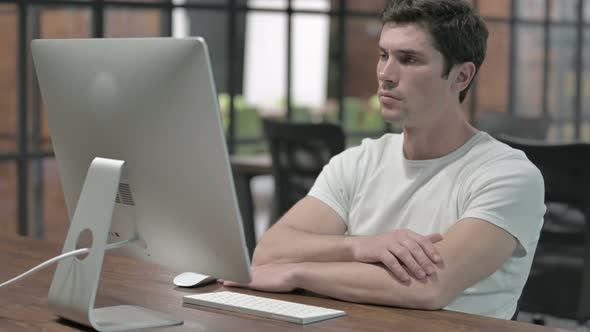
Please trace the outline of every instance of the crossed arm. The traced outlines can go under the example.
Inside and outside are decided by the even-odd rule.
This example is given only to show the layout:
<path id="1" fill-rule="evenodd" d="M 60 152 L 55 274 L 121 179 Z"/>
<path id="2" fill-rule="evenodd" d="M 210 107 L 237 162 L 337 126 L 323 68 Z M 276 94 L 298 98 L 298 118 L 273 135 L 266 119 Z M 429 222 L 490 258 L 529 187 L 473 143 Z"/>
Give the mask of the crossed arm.
<path id="1" fill-rule="evenodd" d="M 295 205 L 287 214 L 264 235 L 255 251 L 253 259 L 253 280 L 247 287 L 265 291 L 283 292 L 301 288 L 341 300 L 422 309 L 439 309 L 444 307 L 463 290 L 497 270 L 512 253 L 516 247 L 516 239 L 507 232 L 485 221 L 477 219 L 463 219 L 450 228 L 442 237 L 437 234 L 422 236 L 409 231 L 398 230 L 375 236 L 345 236 L 346 227 L 339 216 L 328 206 L 315 198 L 308 196 Z M 231 282 L 224 282 L 228 286 L 238 286 Z"/>

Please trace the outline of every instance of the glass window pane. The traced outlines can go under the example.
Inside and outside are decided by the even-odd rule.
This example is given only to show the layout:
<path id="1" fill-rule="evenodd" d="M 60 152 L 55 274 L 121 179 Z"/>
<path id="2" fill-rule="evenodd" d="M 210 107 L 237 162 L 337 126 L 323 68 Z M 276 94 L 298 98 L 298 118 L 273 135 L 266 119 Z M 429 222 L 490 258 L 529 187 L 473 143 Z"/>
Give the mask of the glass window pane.
<path id="1" fill-rule="evenodd" d="M 509 64 L 509 25 L 504 23 L 488 23 L 489 34 L 486 58 L 480 70 L 477 85 L 477 112 L 506 112 L 508 96 Z"/>
<path id="2" fill-rule="evenodd" d="M 165 24 L 162 24 L 166 18 L 167 15 L 165 11 L 157 9 L 133 9 L 129 8 L 123 9 L 110 9 L 105 10 L 105 37 L 157 37 L 162 35 L 163 29 Z"/>
<path id="3" fill-rule="evenodd" d="M 292 77 L 292 119 L 299 122 L 322 121 L 322 112 L 325 108 L 327 97 L 327 85 L 329 41 L 329 17 L 325 15 L 316 15 L 294 14 L 293 19 Z M 329 4 L 318 1 L 313 10 L 328 10 Z"/>
<path id="4" fill-rule="evenodd" d="M 573 22 L 577 20 L 577 16 L 578 0 L 550 0 L 550 19 L 553 21 L 566 21 Z M 518 0 L 517 7 L 518 16 L 522 18 L 543 20 L 545 16 L 545 1 L 539 0 Z"/>
<path id="5" fill-rule="evenodd" d="M 16 164 L 15 162 L 2 161 L 4 162 L 0 162 L 0 214 L 3 216 L 0 220 L 0 233 L 5 234 L 13 235 L 17 234 L 17 187 Z"/>
<path id="6" fill-rule="evenodd" d="M 287 15 L 283 13 L 273 13 L 252 11 L 247 14 L 244 57 L 244 63 L 243 98 L 236 99 L 236 114 L 235 125 L 238 139 L 263 139 L 260 116 L 278 118 L 286 117 L 286 89 L 287 75 L 286 71 L 287 31 Z M 236 151 L 240 153 L 255 153 L 264 149 L 264 144 L 260 143 L 241 147 Z"/>
<path id="7" fill-rule="evenodd" d="M 556 21 L 563 21 L 576 22 L 577 18 L 578 0 L 552 0 L 550 8 L 550 19 Z"/>
<path id="8" fill-rule="evenodd" d="M 66 9 L 60 8 L 46 8 L 40 7 L 38 13 L 40 26 L 40 38 L 87 38 L 91 36 L 91 9 L 68 8 Z M 35 15 L 35 11 L 33 10 L 31 15 Z"/>
<path id="9" fill-rule="evenodd" d="M 270 112 L 267 116 L 277 116 L 284 112 L 284 106 L 279 103 L 285 99 L 286 77 L 286 55 L 287 43 L 286 33 L 287 15 L 280 13 L 249 12 L 247 17 L 245 42 L 244 77 L 244 94 L 247 102 L 261 108 L 261 111 Z"/>
<path id="10" fill-rule="evenodd" d="M 17 36 L 17 10 L 15 5 L 0 4 L 0 87 L 0 117 L 3 121 L 0 121 L 0 153 L 5 152 L 13 152 L 17 150 L 17 144 L 18 135 L 17 131 L 18 115 L 18 106 L 17 51 L 18 47 Z"/>
<path id="11" fill-rule="evenodd" d="M 251 8 L 277 9 L 286 9 L 287 7 L 287 0 L 248 0 L 247 4 Z"/>
<path id="12" fill-rule="evenodd" d="M 483 17 L 495 17 L 506 18 L 510 16 L 511 12 L 511 0 L 496 0 L 492 1 L 486 0 L 479 0 L 478 3 L 480 15 Z"/>
<path id="13" fill-rule="evenodd" d="M 545 16 L 545 0 L 517 0 L 516 8 L 517 12 L 517 17 L 525 19 L 544 20 Z"/>
<path id="14" fill-rule="evenodd" d="M 575 71 L 574 58 L 576 35 L 576 28 L 553 26 L 550 35 L 551 40 L 548 101 L 549 112 L 554 124 L 550 129 L 548 135 L 548 140 L 567 141 L 575 139 L 574 120 Z"/>
<path id="15" fill-rule="evenodd" d="M 331 10 L 331 1 L 332 3 L 335 1 L 325 0 L 293 0 L 292 5 L 293 9 L 298 10 L 304 10 L 321 11 L 323 12 Z M 337 8 L 339 7 L 334 7 Z"/>
<path id="16" fill-rule="evenodd" d="M 213 5 L 226 4 L 228 3 L 228 0 L 173 0 L 174 5 L 175 4 L 185 4 L 183 3 L 192 4 Z M 237 0 L 237 3 L 242 5 L 246 3 L 248 1 L 246 0 Z"/>
<path id="17" fill-rule="evenodd" d="M 533 117 L 542 115 L 543 85 L 543 51 L 544 47 L 543 28 L 539 26 L 518 26 L 517 29 L 517 57 L 515 66 L 517 81 L 515 87 L 515 106 L 514 113 L 520 116 L 527 117 Z"/>

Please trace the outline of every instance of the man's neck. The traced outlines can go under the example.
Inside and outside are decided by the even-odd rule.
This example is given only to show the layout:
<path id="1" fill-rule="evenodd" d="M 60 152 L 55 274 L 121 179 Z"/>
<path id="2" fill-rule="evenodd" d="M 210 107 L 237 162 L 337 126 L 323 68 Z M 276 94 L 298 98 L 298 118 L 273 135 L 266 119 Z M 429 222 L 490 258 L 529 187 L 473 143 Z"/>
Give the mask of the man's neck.
<path id="1" fill-rule="evenodd" d="M 428 127 L 421 128 L 404 126 L 404 138 L 403 149 L 405 157 L 409 160 L 425 160 L 438 158 L 448 154 L 454 151 L 466 143 L 477 131 L 477 130 L 468 123 L 458 110 L 453 112 L 448 112 L 446 117 L 440 119 Z"/>

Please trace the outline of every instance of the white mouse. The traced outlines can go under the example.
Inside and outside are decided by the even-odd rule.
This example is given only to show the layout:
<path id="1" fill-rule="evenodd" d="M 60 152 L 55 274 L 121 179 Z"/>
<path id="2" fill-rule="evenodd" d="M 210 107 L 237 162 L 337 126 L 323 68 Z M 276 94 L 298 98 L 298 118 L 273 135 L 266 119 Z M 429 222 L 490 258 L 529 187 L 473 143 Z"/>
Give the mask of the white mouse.
<path id="1" fill-rule="evenodd" d="M 173 279 L 173 283 L 177 286 L 182 287 L 193 287 L 202 286 L 214 282 L 216 278 L 201 274 L 192 272 L 185 272 L 178 275 Z"/>

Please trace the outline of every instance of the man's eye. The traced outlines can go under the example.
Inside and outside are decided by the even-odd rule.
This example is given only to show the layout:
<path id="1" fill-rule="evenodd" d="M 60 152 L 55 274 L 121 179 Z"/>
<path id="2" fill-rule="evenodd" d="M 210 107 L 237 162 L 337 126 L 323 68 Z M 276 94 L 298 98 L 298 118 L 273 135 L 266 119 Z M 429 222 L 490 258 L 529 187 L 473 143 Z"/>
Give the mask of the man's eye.
<path id="1" fill-rule="evenodd" d="M 400 61 L 403 64 L 413 64 L 417 63 L 417 59 L 415 57 L 409 56 L 405 56 L 401 58 Z"/>
<path id="2" fill-rule="evenodd" d="M 385 53 L 380 53 L 379 56 L 380 59 L 385 60 L 387 59 L 387 54 Z"/>

